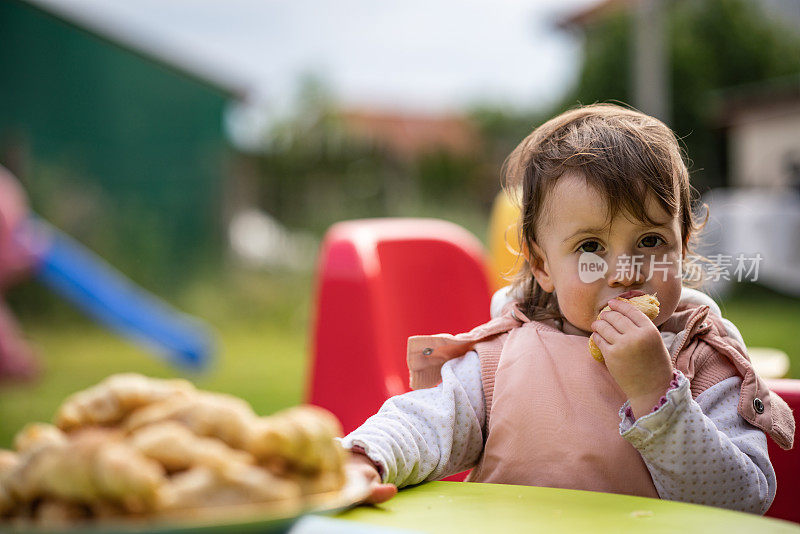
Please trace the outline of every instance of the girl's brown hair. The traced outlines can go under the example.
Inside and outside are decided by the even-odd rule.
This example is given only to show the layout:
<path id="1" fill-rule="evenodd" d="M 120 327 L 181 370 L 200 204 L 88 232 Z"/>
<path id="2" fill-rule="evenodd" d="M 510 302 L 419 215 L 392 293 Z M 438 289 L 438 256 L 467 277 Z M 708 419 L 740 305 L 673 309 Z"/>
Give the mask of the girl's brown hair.
<path id="1" fill-rule="evenodd" d="M 675 135 L 664 123 L 641 112 L 610 104 L 593 104 L 568 110 L 538 127 L 519 144 L 506 160 L 503 171 L 503 184 L 510 198 L 521 201 L 519 227 L 520 267 L 513 281 L 515 294 L 524 295 L 523 310 L 531 319 L 538 320 L 562 317 L 555 295 L 543 290 L 531 274 L 530 261 L 537 261 L 532 244 L 537 242 L 536 230 L 546 212 L 545 200 L 558 179 L 567 172 L 575 172 L 584 177 L 589 185 L 603 194 L 609 208 L 609 223 L 621 209 L 647 224 L 658 225 L 646 212 L 646 198 L 651 193 L 665 212 L 680 218 L 683 244 L 689 257 L 693 252 L 699 232 L 708 220 L 707 205 L 705 221 L 697 223 L 692 210 L 692 202 L 696 200 L 697 191 L 690 185 L 688 170 Z M 684 285 L 695 286 L 690 279 L 684 279 Z"/>

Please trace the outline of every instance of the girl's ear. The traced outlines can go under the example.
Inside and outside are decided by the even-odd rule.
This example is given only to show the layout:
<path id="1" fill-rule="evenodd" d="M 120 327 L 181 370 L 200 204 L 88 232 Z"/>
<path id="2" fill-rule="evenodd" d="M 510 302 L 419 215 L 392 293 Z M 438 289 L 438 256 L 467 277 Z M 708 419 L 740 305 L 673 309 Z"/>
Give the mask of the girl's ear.
<path id="1" fill-rule="evenodd" d="M 532 273 L 540 287 L 545 291 L 551 294 L 554 290 L 554 286 L 550 272 L 550 268 L 545 255 L 540 247 L 535 242 L 531 244 L 532 246 L 532 254 L 526 249 L 527 259 L 531 269 Z"/>

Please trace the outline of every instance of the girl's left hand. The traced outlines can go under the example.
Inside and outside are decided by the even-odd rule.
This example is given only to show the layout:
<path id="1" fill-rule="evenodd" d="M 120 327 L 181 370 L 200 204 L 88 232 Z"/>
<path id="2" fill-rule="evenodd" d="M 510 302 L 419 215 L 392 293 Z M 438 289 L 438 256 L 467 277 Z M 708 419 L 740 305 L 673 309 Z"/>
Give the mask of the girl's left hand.
<path id="1" fill-rule="evenodd" d="M 607 304 L 612 310 L 602 312 L 598 319 L 592 323 L 592 337 L 602 353 L 609 371 L 629 400 L 635 416 L 638 417 L 649 412 L 666 392 L 673 377 L 673 370 L 670 357 L 659 331 L 652 321 L 642 312 L 626 301 L 614 299 Z"/>
<path id="2" fill-rule="evenodd" d="M 378 504 L 387 501 L 397 494 L 398 488 L 393 484 L 386 484 L 382 483 L 380 474 L 374 465 L 365 454 L 355 452 L 351 452 L 346 467 L 352 476 L 363 477 L 368 485 L 369 491 L 363 502 L 370 504 Z"/>

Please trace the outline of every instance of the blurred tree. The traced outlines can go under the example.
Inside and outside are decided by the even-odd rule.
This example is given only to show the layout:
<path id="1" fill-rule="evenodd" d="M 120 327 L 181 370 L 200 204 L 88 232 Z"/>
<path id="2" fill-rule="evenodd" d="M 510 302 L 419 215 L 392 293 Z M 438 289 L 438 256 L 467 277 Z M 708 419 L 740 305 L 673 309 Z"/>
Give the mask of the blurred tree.
<path id="1" fill-rule="evenodd" d="M 310 74 L 301 81 L 294 113 L 272 126 L 263 142 L 263 150 L 257 157 L 260 170 L 260 206 L 288 225 L 321 232 L 334 221 L 347 218 L 376 216 L 383 214 L 387 200 L 386 191 L 398 173 L 398 165 L 389 154 L 373 143 L 349 135 L 339 117 L 335 101 L 323 82 Z"/>
<path id="2" fill-rule="evenodd" d="M 483 185 L 485 176 L 480 172 L 480 162 L 477 154 L 471 157 L 459 155 L 441 149 L 422 154 L 416 160 L 416 175 L 419 186 L 419 192 L 426 197 L 439 201 L 447 201 L 461 197 L 479 197 L 485 189 Z"/>
<path id="3" fill-rule="evenodd" d="M 486 169 L 483 174 L 491 177 L 489 181 L 495 193 L 500 188 L 501 172 L 501 166 L 513 149 L 536 127 L 549 118 L 551 110 L 524 111 L 488 105 L 479 105 L 470 110 L 470 117 L 477 126 L 484 144 L 484 150 L 481 156 L 484 165 Z M 491 202 L 495 194 L 491 194 L 486 197 L 486 201 Z"/>
<path id="4" fill-rule="evenodd" d="M 308 75 L 301 83 L 293 113 L 271 127 L 263 141 L 263 149 L 257 156 L 260 185 L 260 206 L 290 227 L 307 229 L 320 233 L 336 220 L 393 215 L 445 216 L 435 208 L 445 203 L 471 210 L 485 206 L 487 213 L 497 181 L 487 179 L 486 160 L 478 147 L 471 151 L 458 151 L 432 143 L 430 147 L 400 149 L 384 137 L 360 130 L 348 121 L 348 110 L 340 108 L 321 80 Z M 386 121 L 400 120 L 399 130 L 412 137 L 402 126 L 402 120 L 414 121 L 418 117 L 399 113 Z"/>
<path id="5" fill-rule="evenodd" d="M 724 139 L 717 124 L 720 90 L 734 86 L 757 82 L 800 72 L 800 34 L 797 29 L 767 14 L 760 3 L 743 0 L 700 0 L 696 1 L 673 1 L 668 3 L 668 47 L 671 63 L 672 120 L 670 125 L 684 142 L 692 162 L 693 184 L 700 190 L 725 184 L 725 164 Z M 603 101 L 632 102 L 631 77 L 632 12 L 617 10 L 585 27 L 584 58 L 577 85 L 567 96 L 559 107 L 559 111 L 575 105 Z"/>

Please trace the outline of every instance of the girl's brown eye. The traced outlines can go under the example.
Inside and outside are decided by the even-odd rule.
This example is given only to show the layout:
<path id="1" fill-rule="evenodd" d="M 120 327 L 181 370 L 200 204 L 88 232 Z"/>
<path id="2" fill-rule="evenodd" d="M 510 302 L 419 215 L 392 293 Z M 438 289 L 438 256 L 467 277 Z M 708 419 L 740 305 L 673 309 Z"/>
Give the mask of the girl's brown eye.
<path id="1" fill-rule="evenodd" d="M 647 236 L 642 239 L 641 242 L 645 247 L 651 248 L 659 246 L 658 240 L 665 241 L 660 236 L 653 235 Z"/>
<path id="2" fill-rule="evenodd" d="M 579 251 L 592 253 L 597 251 L 598 247 L 598 243 L 595 241 L 587 241 L 580 245 L 578 249 Z M 589 250 L 583 248 L 587 247 L 588 246 Z"/>

